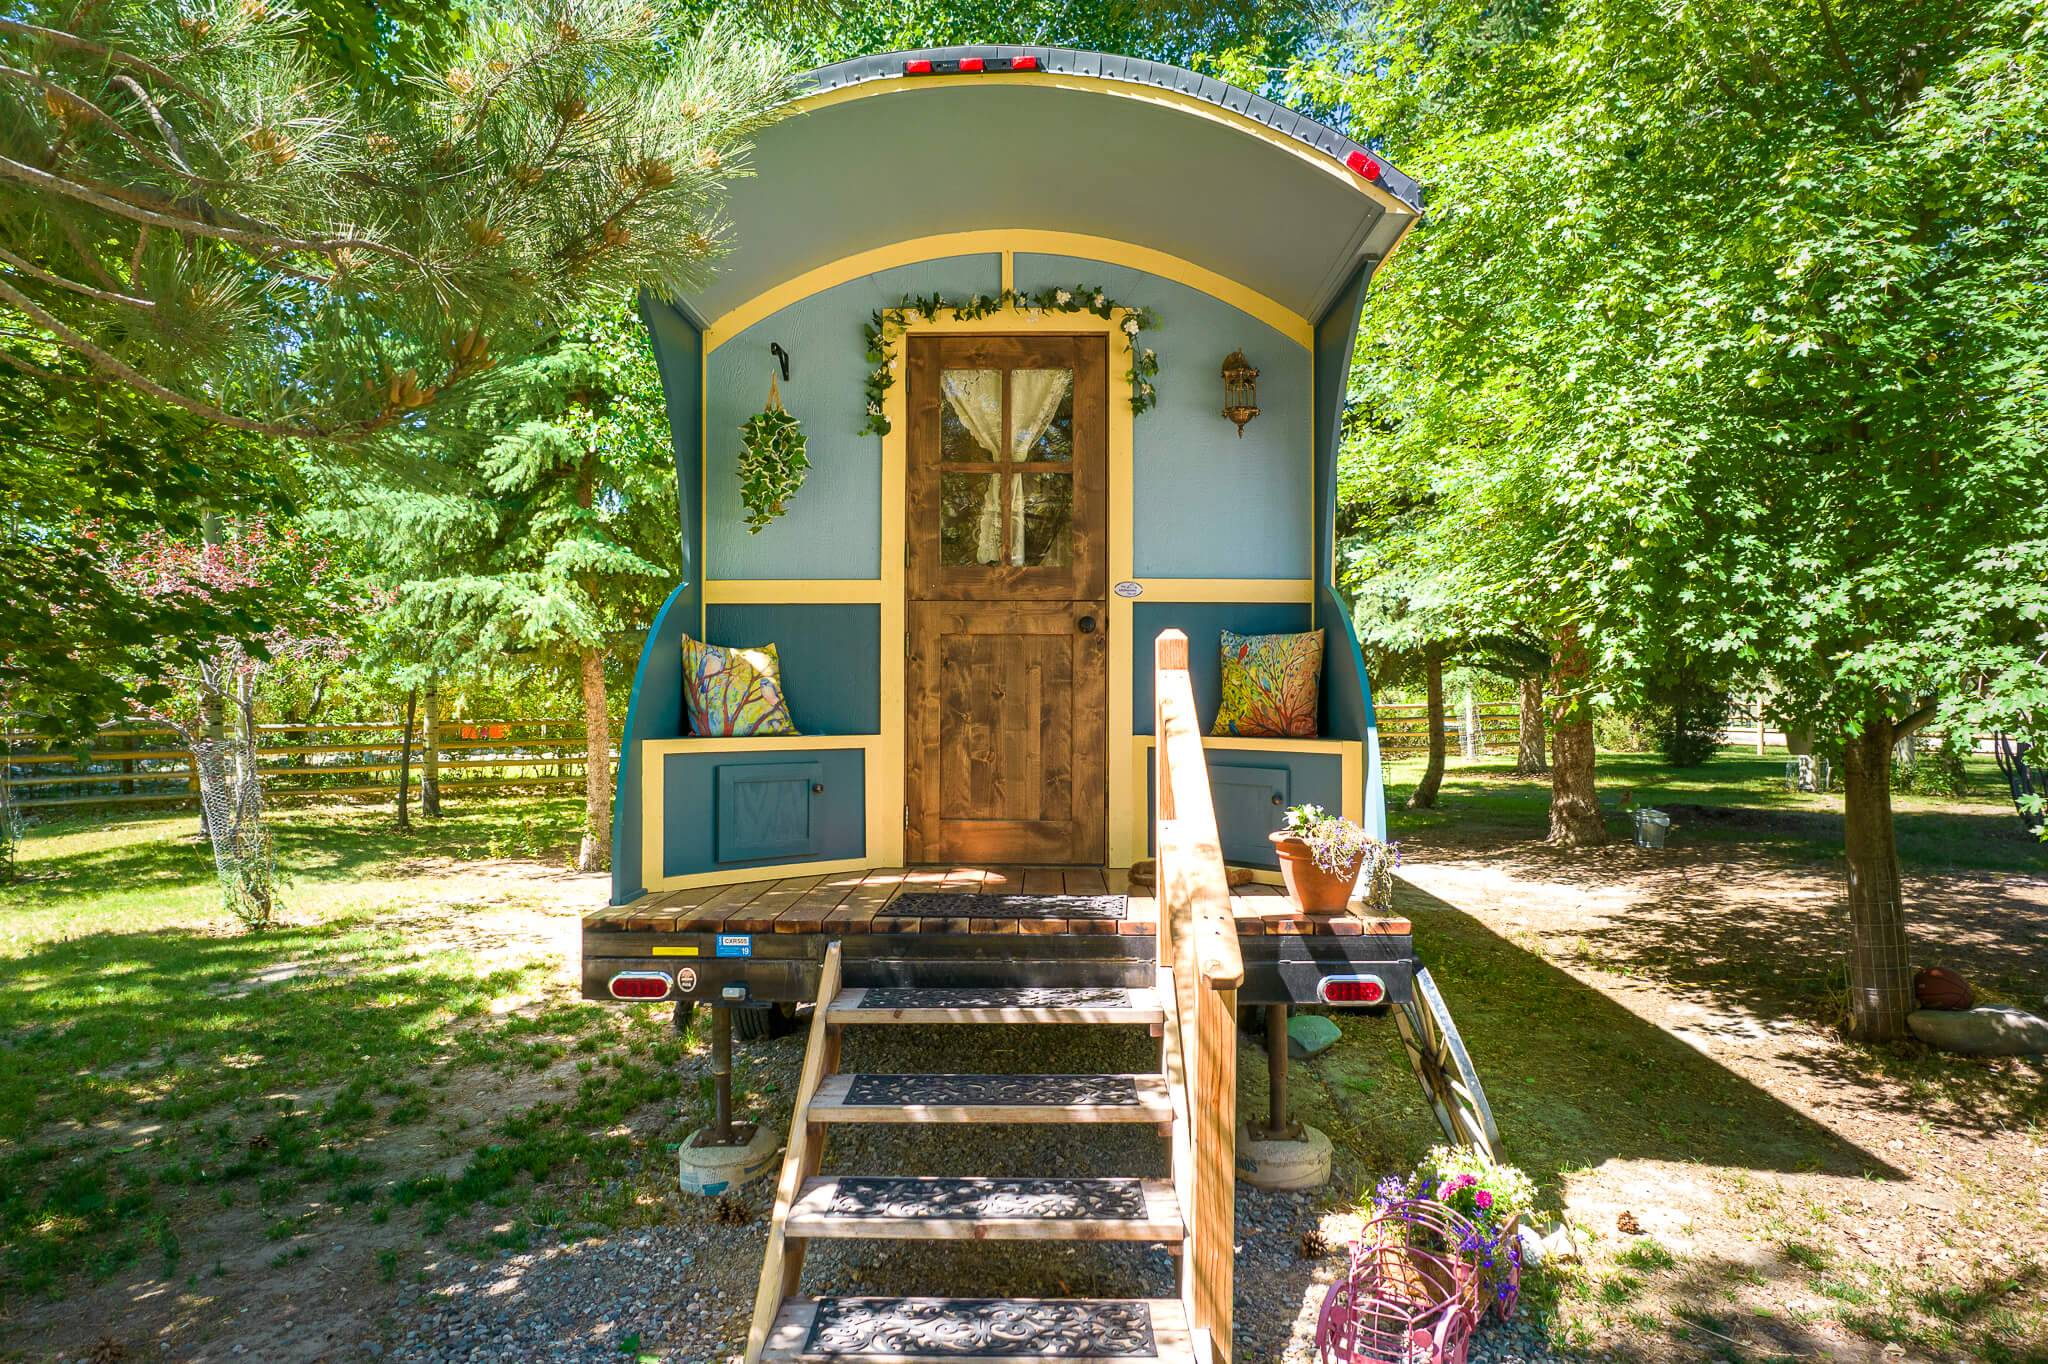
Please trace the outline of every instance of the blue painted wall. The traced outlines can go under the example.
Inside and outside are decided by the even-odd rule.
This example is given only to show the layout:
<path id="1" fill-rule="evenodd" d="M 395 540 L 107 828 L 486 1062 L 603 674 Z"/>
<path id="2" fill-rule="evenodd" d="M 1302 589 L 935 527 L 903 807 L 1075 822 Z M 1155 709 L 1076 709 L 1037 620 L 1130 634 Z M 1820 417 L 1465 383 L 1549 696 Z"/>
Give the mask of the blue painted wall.
<path id="1" fill-rule="evenodd" d="M 678 585 L 659 612 L 643 646 L 621 736 L 613 812 L 612 905 L 626 905 L 647 892 L 641 878 L 642 790 L 640 748 L 641 741 L 678 738 L 683 733 L 681 638 L 697 626 L 693 584 Z"/>
<path id="2" fill-rule="evenodd" d="M 745 862 L 722 864 L 717 861 L 717 769 L 727 766 L 820 765 L 825 792 L 818 796 L 812 812 L 818 845 L 810 855 L 769 859 L 777 863 L 859 858 L 865 853 L 864 751 L 842 750 L 687 753 L 665 755 L 662 868 L 664 875 L 679 876 L 715 870 L 724 865 L 750 865 Z"/>
<path id="3" fill-rule="evenodd" d="M 1308 351 L 1260 321 L 1199 290 L 1123 266 L 1067 257 L 1021 253 L 1014 257 L 1015 287 L 1020 291 L 1098 284 L 1118 303 L 1146 306 L 1158 313 L 1159 326 L 1141 339 L 1159 354 L 1159 406 L 1138 416 L 1134 424 L 1134 569 L 1139 577 L 1302 578 L 1311 574 L 1311 474 L 1304 455 L 1310 446 L 1311 363 Z M 1247 426 L 1242 439 L 1222 416 L 1221 361 L 1237 348 L 1259 369 L 1260 415 Z"/>
<path id="4" fill-rule="evenodd" d="M 1366 762 L 1363 814 L 1365 828 L 1377 838 L 1386 838 L 1385 794 L 1369 680 L 1351 620 L 1348 604 L 1336 590 L 1335 529 L 1337 466 L 1350 365 L 1371 266 L 1362 264 L 1317 326 L 1314 469 L 1316 518 L 1316 573 L 1318 617 L 1326 626 L 1323 701 L 1326 734 L 1364 741 Z"/>
<path id="5" fill-rule="evenodd" d="M 862 328 L 876 308 L 897 304 L 905 295 L 944 294 L 951 299 L 1000 289 L 1000 260 L 993 254 L 942 259 L 883 271 L 832 288 L 790 305 L 728 340 L 711 353 L 706 370 L 709 516 L 708 577 L 723 579 L 870 579 L 880 576 L 880 441 L 859 431 L 865 417 L 865 384 L 868 371 Z M 803 423 L 811 469 L 785 514 L 755 535 L 745 530 L 736 471 L 740 425 L 764 405 L 775 363 L 768 347 L 778 341 L 792 356 L 791 379 L 780 386 L 784 406 Z"/>
<path id="6" fill-rule="evenodd" d="M 1296 753 L 1231 750 L 1208 753 L 1208 766 L 1224 856 L 1229 862 L 1276 869 L 1280 863 L 1266 835 L 1280 827 L 1286 806 L 1313 803 L 1332 811 L 1342 811 L 1342 757 L 1334 753 Z M 1153 853 L 1152 834 L 1156 828 L 1156 766 L 1147 763 L 1147 849 Z M 1280 793 L 1283 804 L 1274 806 L 1268 793 Z M 1268 782 L 1268 773 L 1278 774 L 1278 781 Z"/>
<path id="7" fill-rule="evenodd" d="M 707 637 L 711 643 L 747 647 L 770 643 L 777 645 L 785 692 L 797 729 L 806 734 L 879 734 L 880 698 L 879 606 L 868 604 L 713 604 L 707 608 Z"/>
<path id="8" fill-rule="evenodd" d="M 1310 629 L 1310 607 L 1304 603 L 1172 603 L 1140 600 L 1133 606 L 1133 733 L 1154 733 L 1153 643 L 1160 632 L 1171 627 L 1182 630 L 1189 639 L 1190 676 L 1203 733 L 1212 726 L 1221 700 L 1220 632 L 1226 628 L 1240 634 L 1292 633 Z"/>

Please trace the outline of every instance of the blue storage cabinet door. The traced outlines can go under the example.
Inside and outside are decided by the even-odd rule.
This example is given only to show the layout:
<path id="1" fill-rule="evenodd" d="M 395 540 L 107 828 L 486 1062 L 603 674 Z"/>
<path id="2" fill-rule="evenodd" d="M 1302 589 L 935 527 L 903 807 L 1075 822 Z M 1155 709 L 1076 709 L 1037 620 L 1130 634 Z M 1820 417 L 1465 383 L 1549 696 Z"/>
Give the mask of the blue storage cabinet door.
<path id="1" fill-rule="evenodd" d="M 823 764 L 816 762 L 792 763 L 723 763 L 716 769 L 716 860 L 721 864 L 774 860 L 788 861 L 821 855 L 821 823 L 817 816 L 819 799 L 826 794 Z"/>
<path id="2" fill-rule="evenodd" d="M 1277 858 L 1267 835 L 1281 828 L 1290 793 L 1291 775 L 1287 767 L 1235 766 L 1217 762 L 1212 754 L 1208 769 L 1223 855 L 1228 862 L 1277 867 Z"/>

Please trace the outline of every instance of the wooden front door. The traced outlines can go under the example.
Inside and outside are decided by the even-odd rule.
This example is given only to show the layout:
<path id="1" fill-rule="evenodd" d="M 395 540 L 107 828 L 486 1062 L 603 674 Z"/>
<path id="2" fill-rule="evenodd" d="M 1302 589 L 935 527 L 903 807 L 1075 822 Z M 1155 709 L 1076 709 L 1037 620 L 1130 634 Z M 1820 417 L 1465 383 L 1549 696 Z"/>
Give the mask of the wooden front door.
<path id="1" fill-rule="evenodd" d="M 911 337 L 907 346 L 908 492 L 907 856 L 912 860 L 1101 864 L 1105 854 L 1107 629 L 1106 339 L 1102 336 L 961 336 Z"/>

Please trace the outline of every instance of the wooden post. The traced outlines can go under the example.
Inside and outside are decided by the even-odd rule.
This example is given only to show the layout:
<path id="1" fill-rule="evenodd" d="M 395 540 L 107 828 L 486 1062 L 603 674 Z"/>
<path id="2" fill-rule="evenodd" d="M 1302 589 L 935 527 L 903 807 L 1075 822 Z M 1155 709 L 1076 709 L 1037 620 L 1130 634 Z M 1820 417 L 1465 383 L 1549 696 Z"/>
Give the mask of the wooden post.
<path id="1" fill-rule="evenodd" d="M 1765 753 L 1765 712 L 1763 695 L 1759 693 L 1756 700 L 1755 710 L 1756 726 L 1755 751 L 1760 756 Z"/>
<path id="2" fill-rule="evenodd" d="M 409 831 L 411 826 L 408 807 L 413 728 L 420 690 L 414 686 L 408 693 L 401 739 L 396 808 L 396 824 L 399 831 Z"/>

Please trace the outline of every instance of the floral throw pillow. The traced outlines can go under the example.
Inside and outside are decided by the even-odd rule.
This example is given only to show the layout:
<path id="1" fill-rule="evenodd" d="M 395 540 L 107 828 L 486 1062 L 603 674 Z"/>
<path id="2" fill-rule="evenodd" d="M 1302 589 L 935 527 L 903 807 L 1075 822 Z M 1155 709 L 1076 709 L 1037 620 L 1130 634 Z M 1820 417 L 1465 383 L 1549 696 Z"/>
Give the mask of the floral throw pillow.
<path id="1" fill-rule="evenodd" d="M 685 636 L 682 642 L 685 702 L 691 734 L 700 737 L 737 737 L 798 734 L 786 703 L 780 678 L 778 654 L 773 643 L 751 649 L 711 645 Z"/>
<path id="2" fill-rule="evenodd" d="M 1221 634 L 1222 702 L 1211 733 L 1221 736 L 1278 738 L 1312 738 L 1316 736 L 1323 635 L 1321 630 L 1297 634 L 1239 635 L 1225 629 Z"/>

